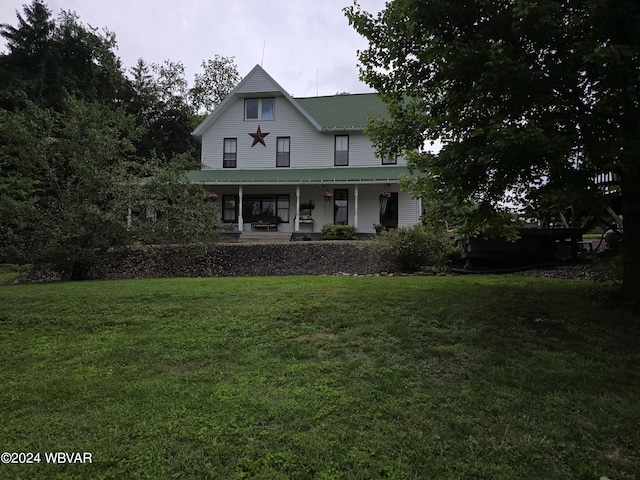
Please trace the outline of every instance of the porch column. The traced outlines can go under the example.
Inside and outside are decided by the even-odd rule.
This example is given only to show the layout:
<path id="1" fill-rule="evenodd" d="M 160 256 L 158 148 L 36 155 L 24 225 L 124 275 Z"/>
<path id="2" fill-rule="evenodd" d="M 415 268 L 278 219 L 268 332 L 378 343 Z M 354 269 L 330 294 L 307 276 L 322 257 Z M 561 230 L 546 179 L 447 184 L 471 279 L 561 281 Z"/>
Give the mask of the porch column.
<path id="1" fill-rule="evenodd" d="M 294 232 L 298 233 L 299 232 L 300 224 L 300 185 L 296 186 L 296 213 L 294 227 Z"/>
<path id="2" fill-rule="evenodd" d="M 358 210 L 359 190 L 359 186 L 355 184 L 354 193 L 354 227 L 358 229 Z"/>
<path id="3" fill-rule="evenodd" d="M 239 205 L 238 206 L 238 228 L 239 232 L 243 232 L 243 222 L 244 224 L 243 215 L 243 192 L 241 184 L 238 188 Z"/>
<path id="4" fill-rule="evenodd" d="M 417 206 L 417 219 L 416 223 L 420 224 L 420 218 L 422 215 L 422 198 L 418 197 L 417 200 L 416 204 Z"/>

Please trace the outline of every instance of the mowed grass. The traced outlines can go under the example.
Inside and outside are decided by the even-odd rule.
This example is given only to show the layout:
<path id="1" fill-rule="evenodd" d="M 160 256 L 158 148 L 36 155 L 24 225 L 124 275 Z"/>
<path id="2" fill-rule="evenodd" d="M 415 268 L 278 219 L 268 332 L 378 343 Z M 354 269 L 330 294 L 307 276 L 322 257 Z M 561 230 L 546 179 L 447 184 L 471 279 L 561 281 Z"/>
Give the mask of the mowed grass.
<path id="1" fill-rule="evenodd" d="M 640 474 L 640 317 L 612 302 L 608 286 L 584 281 L 471 276 L 467 277 L 292 277 L 185 279 L 66 283 L 0 287 L 0 451 L 41 453 L 40 464 L 0 464 L 0 478 L 159 479 L 372 479 L 376 478 L 491 479 L 637 479 Z M 46 464 L 45 452 L 91 452 L 91 464 Z"/>

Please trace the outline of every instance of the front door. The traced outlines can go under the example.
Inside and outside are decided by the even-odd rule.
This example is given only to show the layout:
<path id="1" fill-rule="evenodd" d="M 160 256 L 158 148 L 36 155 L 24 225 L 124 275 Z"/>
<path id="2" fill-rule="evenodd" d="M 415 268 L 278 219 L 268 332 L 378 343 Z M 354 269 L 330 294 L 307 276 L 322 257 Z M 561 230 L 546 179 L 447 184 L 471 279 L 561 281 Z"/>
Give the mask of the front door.
<path id="1" fill-rule="evenodd" d="M 334 189 L 334 225 L 348 225 L 348 189 Z"/>
<path id="2" fill-rule="evenodd" d="M 390 197 L 380 197 L 380 223 L 387 228 L 397 228 L 398 224 L 398 192 L 390 192 Z"/>

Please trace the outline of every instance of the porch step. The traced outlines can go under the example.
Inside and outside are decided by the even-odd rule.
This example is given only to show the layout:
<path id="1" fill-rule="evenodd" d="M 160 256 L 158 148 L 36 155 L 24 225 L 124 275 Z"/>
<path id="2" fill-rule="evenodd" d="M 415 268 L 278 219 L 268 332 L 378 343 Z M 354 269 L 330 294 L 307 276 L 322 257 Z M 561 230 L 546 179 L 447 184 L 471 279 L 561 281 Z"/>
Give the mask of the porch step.
<path id="1" fill-rule="evenodd" d="M 291 232 L 278 232 L 256 231 L 241 232 L 238 243 L 286 243 L 291 241 Z"/>

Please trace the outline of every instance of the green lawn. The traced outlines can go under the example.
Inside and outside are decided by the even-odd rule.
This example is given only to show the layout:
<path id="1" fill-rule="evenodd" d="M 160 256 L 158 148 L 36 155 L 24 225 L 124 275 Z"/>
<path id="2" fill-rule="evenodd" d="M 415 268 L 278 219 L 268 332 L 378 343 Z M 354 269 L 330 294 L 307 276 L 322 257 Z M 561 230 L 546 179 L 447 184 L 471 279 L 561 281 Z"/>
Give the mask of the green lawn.
<path id="1" fill-rule="evenodd" d="M 640 474 L 640 317 L 612 302 L 608 286 L 583 281 L 467 276 L 463 277 L 295 277 L 184 279 L 41 284 L 0 287 L 0 446 L 6 452 L 40 452 L 40 464 L 0 466 L 0 478 L 163 479 L 370 479 L 374 478 L 495 479 L 637 479 Z M 91 464 L 47 464 L 45 452 L 90 452 Z"/>
<path id="2" fill-rule="evenodd" d="M 0 263 L 0 286 L 4 282 L 6 282 L 14 278 L 27 271 L 30 266 L 26 265 L 21 266 L 12 264 L 4 264 Z"/>

